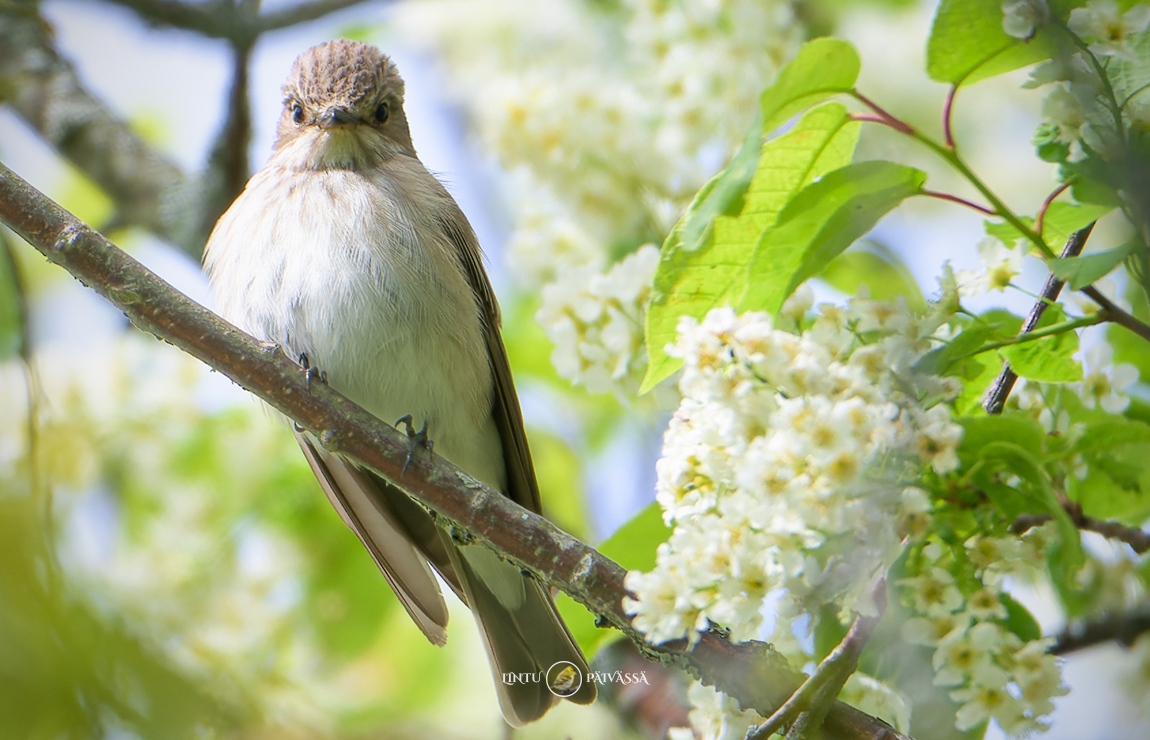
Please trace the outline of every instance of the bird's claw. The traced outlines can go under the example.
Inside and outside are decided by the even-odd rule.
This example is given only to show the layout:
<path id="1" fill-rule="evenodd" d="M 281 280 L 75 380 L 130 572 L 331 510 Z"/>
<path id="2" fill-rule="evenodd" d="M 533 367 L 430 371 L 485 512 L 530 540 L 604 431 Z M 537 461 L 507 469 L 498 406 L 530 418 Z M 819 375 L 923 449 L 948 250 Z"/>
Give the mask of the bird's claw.
<path id="1" fill-rule="evenodd" d="M 318 368 L 311 366 L 309 358 L 306 353 L 301 353 L 298 358 L 298 362 L 305 374 L 305 383 L 309 388 L 313 380 L 323 384 L 327 384 L 327 378 L 326 371 L 320 371 Z M 296 432 L 304 432 L 307 430 L 297 422 L 293 422 L 293 426 Z"/>
<path id="2" fill-rule="evenodd" d="M 406 414 L 394 423 L 397 428 L 401 425 L 406 426 L 406 434 L 409 440 L 409 447 L 405 462 L 401 471 L 401 475 L 405 474 L 413 460 L 416 450 L 422 447 L 433 453 L 433 443 L 428 436 L 428 423 L 425 419 L 421 429 L 417 432 L 414 427 L 412 414 Z"/>
<path id="3" fill-rule="evenodd" d="M 312 381 L 317 381 L 323 384 L 327 384 L 327 376 L 326 371 L 322 371 L 315 367 L 311 366 L 309 358 L 306 353 L 301 353 L 299 357 L 299 363 L 305 374 L 305 380 L 309 387 Z"/>

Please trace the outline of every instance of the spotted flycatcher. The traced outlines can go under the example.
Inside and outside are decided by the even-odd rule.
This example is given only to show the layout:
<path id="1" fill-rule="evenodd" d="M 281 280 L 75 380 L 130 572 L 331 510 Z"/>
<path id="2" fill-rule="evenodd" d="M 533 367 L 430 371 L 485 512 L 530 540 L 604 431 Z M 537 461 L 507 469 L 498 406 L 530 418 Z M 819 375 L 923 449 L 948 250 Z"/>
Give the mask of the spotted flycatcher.
<path id="1" fill-rule="evenodd" d="M 314 47 L 298 57 L 283 89 L 284 103 L 273 154 L 217 224 L 205 249 L 205 263 L 221 315 L 257 338 L 275 343 L 324 372 L 329 385 L 386 421 L 409 415 L 430 428 L 436 452 L 528 509 L 540 512 L 539 493 L 500 328 L 500 315 L 474 233 L 456 202 L 416 157 L 403 107 L 404 84 L 391 60 L 370 45 L 341 39 Z M 541 717 L 562 696 L 584 705 L 595 698 L 586 663 L 541 583 L 483 546 L 460 546 L 416 503 L 375 474 L 323 449 L 312 436 L 296 433 L 303 452 L 332 503 L 370 553 L 409 614 L 432 643 L 445 644 L 448 614 L 435 573 L 473 610 L 489 659 L 503 716 L 513 726 Z"/>

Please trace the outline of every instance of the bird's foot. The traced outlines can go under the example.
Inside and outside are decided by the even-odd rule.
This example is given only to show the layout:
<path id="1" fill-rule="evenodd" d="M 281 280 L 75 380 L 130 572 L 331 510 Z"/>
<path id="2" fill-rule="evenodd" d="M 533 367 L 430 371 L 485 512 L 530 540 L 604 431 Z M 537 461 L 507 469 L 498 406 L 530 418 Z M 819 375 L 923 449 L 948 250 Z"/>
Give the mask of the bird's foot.
<path id="1" fill-rule="evenodd" d="M 298 362 L 305 375 L 305 383 L 310 387 L 311 383 L 315 381 L 323 384 L 327 384 L 327 376 L 325 371 L 321 371 L 317 368 L 312 366 L 307 353 L 301 353 L 298 358 Z M 296 432 L 303 432 L 307 430 L 296 422 L 293 421 L 293 426 Z"/>
<path id="2" fill-rule="evenodd" d="M 299 363 L 305 374 L 305 379 L 309 386 L 312 381 L 317 381 L 327 385 L 327 376 L 326 371 L 320 371 L 318 368 L 311 366 L 309 358 L 306 353 L 301 353 L 299 357 Z"/>
<path id="3" fill-rule="evenodd" d="M 433 452 L 433 443 L 428 436 L 428 424 L 426 418 L 421 429 L 416 433 L 413 423 L 413 417 L 410 413 L 396 420 L 395 426 L 398 428 L 402 423 L 406 428 L 406 433 L 409 440 L 409 450 L 404 465 L 401 471 L 401 476 L 405 473 L 413 460 L 416 450 L 421 447 L 427 449 L 429 453 Z"/>

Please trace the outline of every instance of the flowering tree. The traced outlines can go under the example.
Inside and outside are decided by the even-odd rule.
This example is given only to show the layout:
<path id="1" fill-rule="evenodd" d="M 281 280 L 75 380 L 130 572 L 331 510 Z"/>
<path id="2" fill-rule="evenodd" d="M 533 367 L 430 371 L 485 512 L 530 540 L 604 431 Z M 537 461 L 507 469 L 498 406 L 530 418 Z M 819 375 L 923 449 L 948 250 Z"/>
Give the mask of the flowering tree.
<path id="1" fill-rule="evenodd" d="M 618 49 L 584 49 L 588 66 L 568 75 L 548 61 L 572 53 L 558 43 L 541 52 L 527 74 L 516 71 L 516 53 L 462 41 L 466 26 L 415 5 L 404 27 L 445 47 L 483 139 L 538 197 L 525 198 L 513 243 L 524 280 L 545 285 L 538 319 L 552 339 L 558 373 L 592 391 L 679 393 L 657 466 L 657 498 L 668 533 L 653 567 L 629 574 L 627 608 L 651 641 L 690 640 L 719 627 L 737 641 L 763 636 L 765 615 L 774 614 L 772 640 L 800 666 L 879 631 L 856 661 L 830 661 L 814 677 L 903 729 L 937 727 L 940 718 L 916 715 L 915 705 L 949 701 L 953 730 L 980 736 L 991 720 L 1012 737 L 1040 730 L 1064 686 L 1055 657 L 1068 643 L 1042 634 L 1029 610 L 1011 595 L 1014 582 L 1046 583 L 1070 622 L 1126 611 L 1142 602 L 1146 582 L 1132 555 L 1146 551 L 1145 534 L 1121 526 L 1145 521 L 1147 479 L 1137 463 L 1149 439 L 1144 406 L 1126 395 L 1139 371 L 1113 357 L 1145 358 L 1148 221 L 1146 110 L 1150 80 L 1150 7 L 1130 3 L 955 0 L 940 3 L 928 43 L 927 74 L 950 87 L 938 139 L 888 112 L 856 86 L 861 61 L 848 43 L 827 39 L 807 43 L 775 74 L 800 35 L 785 3 L 624 3 Z M 1039 157 L 1056 165 L 1059 183 L 1032 216 L 1016 212 L 967 163 L 950 124 L 959 91 L 981 80 L 1030 65 L 1030 83 L 1048 90 L 1035 143 Z M 948 199 L 986 219 L 981 271 L 955 271 L 945 262 L 929 301 L 890 254 L 845 250 L 906 200 L 917 197 Z M 905 164 L 853 156 L 863 126 L 884 126 L 932 152 L 979 194 L 977 200 L 927 189 L 925 172 Z M 1003 310 L 968 311 L 966 300 L 1011 288 L 1029 260 L 1042 260 L 1051 275 L 1027 320 Z M 706 737 L 739 737 L 759 719 L 705 688 L 692 689 L 694 730 Z M 1130 226 L 1086 256 L 1079 255 L 1096 221 L 1117 210 Z M 807 281 L 822 276 L 856 293 L 845 302 L 814 304 Z M 1081 528 L 1128 542 L 1114 559 L 1084 547 Z M 1116 328 L 1080 358 L 1079 333 L 1108 321 Z M 732 153 L 724 170 L 704 183 L 706 154 L 719 147 Z M 759 738 L 791 724 L 811 699 L 759 726 Z M 1138 318 L 1110 292 L 1113 272 L 1130 276 L 1126 287 Z M 572 36 L 585 35 L 596 14 L 570 5 Z M 934 674 L 927 691 L 907 666 L 917 662 Z M 496 22 L 517 29 L 519 8 Z"/>
<path id="2" fill-rule="evenodd" d="M 599 548 L 631 569 L 620 599 L 647 650 L 766 639 L 810 678 L 769 717 L 701 683 L 689 688 L 691 729 L 672 730 L 679 737 L 813 736 L 836 696 L 919 737 L 981 737 L 992 723 L 1012 737 L 1043 729 L 1065 687 L 1056 655 L 1119 638 L 1148 666 L 1145 565 L 1150 411 L 1133 384 L 1150 369 L 1148 310 L 1150 7 L 1133 3 L 943 0 L 928 37 L 926 74 L 949 87 L 937 138 L 891 111 L 859 86 L 860 57 L 850 43 L 827 37 L 799 44 L 808 32 L 790 4 L 780 0 L 565 2 L 437 0 L 398 6 L 390 31 L 439 53 L 481 142 L 508 171 L 514 222 L 508 257 L 525 290 L 507 311 L 513 362 L 534 357 L 517 339 L 535 317 L 549 339 L 554 373 L 533 364 L 530 376 L 577 401 L 589 447 L 612 440 L 603 430 L 634 416 L 663 428 L 654 504 Z M 66 362 L 38 357 L 51 403 L 69 409 L 37 426 L 5 428 L 15 447 L 71 450 L 67 460 L 25 458 L 4 470 L 5 479 L 58 491 L 116 485 L 126 521 L 100 574 L 75 566 L 80 582 L 106 580 L 108 599 L 158 645 L 131 653 L 132 633 L 108 624 L 79 596 L 81 619 L 46 596 L 64 631 L 99 625 L 118 673 L 139 687 L 126 707 L 111 702 L 90 726 L 148 728 L 151 717 L 191 716 L 216 728 L 302 726 L 323 734 L 339 731 L 330 716 L 408 717 L 398 705 L 440 706 L 402 680 L 352 680 L 406 650 L 404 637 L 377 637 L 393 615 L 336 520 L 293 498 L 321 505 L 287 439 L 248 412 L 209 413 L 166 379 L 195 376 L 181 361 L 126 338 L 109 375 L 61 379 Z M 1047 93 L 1034 145 L 1060 181 L 1032 214 L 1019 212 L 970 165 L 952 119 L 969 85 L 1023 67 Z M 986 219 L 977 272 L 937 264 L 937 286 L 922 289 L 891 250 L 851 247 L 892 211 L 928 197 Z M 934 155 L 974 196 L 927 188 L 927 173 L 910 162 L 860 158 L 859 140 L 879 127 Z M 971 307 L 992 291 L 1018 290 L 1024 264 L 1039 262 L 1049 275 L 1028 316 Z M 40 594 L 43 584 L 24 577 L 47 545 L 14 525 L 9 536 L 28 557 L 0 573 L 6 590 Z M 1020 583 L 1051 590 L 1068 630 L 1045 633 L 1019 593 Z M 532 437 L 544 487 L 561 489 L 571 470 L 553 437 Z M 590 653 L 610 635 L 570 603 L 565 615 Z M 398 670 L 445 671 L 445 657 L 420 655 Z M 114 696 L 95 667 L 77 696 Z M 11 497 L 3 522 L 36 521 L 35 511 Z M 11 419 L 35 416 L 36 394 L 12 401 Z M 832 285 L 848 298 L 815 300 L 812 280 Z M 173 237 L 193 226 L 145 225 Z M 0 606 L 0 622 L 27 623 Z"/>

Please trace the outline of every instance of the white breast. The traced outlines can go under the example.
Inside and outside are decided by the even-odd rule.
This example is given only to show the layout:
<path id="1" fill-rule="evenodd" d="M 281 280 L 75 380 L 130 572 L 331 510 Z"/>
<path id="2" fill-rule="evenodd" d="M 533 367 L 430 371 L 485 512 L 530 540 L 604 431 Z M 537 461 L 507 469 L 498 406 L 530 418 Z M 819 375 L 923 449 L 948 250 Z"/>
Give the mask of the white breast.
<path id="1" fill-rule="evenodd" d="M 504 472 L 500 442 L 491 417 L 491 371 L 478 306 L 454 248 L 431 216 L 438 205 L 418 188 L 401 190 L 383 168 L 364 173 L 345 170 L 288 171 L 268 167 L 253 177 L 245 191 L 220 220 L 204 253 L 220 315 L 256 337 L 280 344 L 293 360 L 305 352 L 313 366 L 327 373 L 329 384 L 388 423 L 407 413 L 427 422 L 436 451 L 491 485 L 502 488 Z"/>

